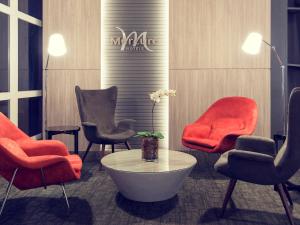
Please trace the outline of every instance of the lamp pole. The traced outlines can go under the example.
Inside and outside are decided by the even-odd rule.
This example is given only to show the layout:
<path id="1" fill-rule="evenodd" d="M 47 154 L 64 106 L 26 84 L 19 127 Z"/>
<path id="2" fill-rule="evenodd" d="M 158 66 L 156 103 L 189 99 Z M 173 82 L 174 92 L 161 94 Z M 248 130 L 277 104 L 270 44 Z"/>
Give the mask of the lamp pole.
<path id="1" fill-rule="evenodd" d="M 282 113 L 283 127 L 283 135 L 286 136 L 287 128 L 287 117 L 286 119 L 287 113 L 287 102 L 286 87 L 287 89 L 285 74 L 285 66 L 282 59 L 281 58 L 278 53 L 275 46 L 271 44 L 264 40 L 262 40 L 264 43 L 270 47 L 278 62 L 280 66 L 281 70 L 281 80 L 282 78 L 281 87 L 281 94 L 283 109 Z"/>
<path id="2" fill-rule="evenodd" d="M 48 67 L 50 56 L 58 57 L 66 54 L 67 50 L 64 39 L 62 35 L 58 33 L 54 33 L 56 34 L 52 34 L 49 38 L 48 49 L 48 53 L 46 62 L 44 78 L 43 85 L 43 117 L 44 115 L 43 124 L 43 137 L 46 138 L 45 135 L 46 132 L 45 131 L 47 127 L 47 87 L 48 71 Z"/>
<path id="3" fill-rule="evenodd" d="M 44 139 L 48 138 L 46 136 L 47 120 L 47 85 L 48 69 L 49 60 L 50 56 L 48 52 L 47 56 L 46 65 L 44 71 L 45 69 L 44 84 L 44 88 L 43 99 L 44 97 L 43 113 L 44 117 L 43 122 L 43 130 L 42 135 L 43 133 L 43 139 Z"/>
<path id="4" fill-rule="evenodd" d="M 275 46 L 274 46 L 263 40 L 264 43 L 271 47 L 272 51 L 276 57 L 277 60 L 280 65 L 281 70 L 282 82 L 282 87 L 281 85 L 282 92 L 283 110 L 283 124 L 284 122 L 283 136 L 281 137 L 285 137 L 281 140 L 285 141 L 287 136 L 287 126 L 288 128 L 287 119 L 287 106 L 288 108 L 287 101 L 288 103 L 287 97 L 288 97 L 286 92 L 287 84 L 285 74 L 285 67 L 282 60 L 277 51 Z M 294 183 L 290 181 L 288 181 L 284 184 L 287 186 L 287 190 L 293 190 L 300 191 L 300 185 Z M 276 136 L 275 134 L 274 138 L 275 140 L 275 136 Z M 278 139 L 276 142 L 278 143 Z M 279 150 L 277 149 L 276 149 L 277 151 Z M 278 149 L 278 144 L 277 147 Z"/>

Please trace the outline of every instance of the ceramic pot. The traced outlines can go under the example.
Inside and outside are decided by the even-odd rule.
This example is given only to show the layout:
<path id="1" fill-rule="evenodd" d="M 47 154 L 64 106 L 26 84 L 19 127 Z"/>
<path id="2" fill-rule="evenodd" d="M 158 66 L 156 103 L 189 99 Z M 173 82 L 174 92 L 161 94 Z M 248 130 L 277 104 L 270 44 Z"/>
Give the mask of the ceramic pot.
<path id="1" fill-rule="evenodd" d="M 159 140 L 158 138 L 146 137 L 144 138 L 142 138 L 142 159 L 146 161 L 154 161 L 158 159 L 158 152 Z"/>

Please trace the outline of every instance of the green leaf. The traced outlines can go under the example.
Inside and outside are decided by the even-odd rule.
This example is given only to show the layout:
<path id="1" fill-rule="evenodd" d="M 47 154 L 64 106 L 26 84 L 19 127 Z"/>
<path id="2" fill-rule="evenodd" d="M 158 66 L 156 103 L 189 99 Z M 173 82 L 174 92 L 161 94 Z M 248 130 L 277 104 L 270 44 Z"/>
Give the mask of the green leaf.
<path id="1" fill-rule="evenodd" d="M 154 132 L 146 131 L 139 131 L 141 132 L 136 132 L 138 133 L 134 136 L 137 137 L 150 137 L 154 138 L 163 139 L 164 137 L 162 133 L 158 131 Z"/>
<path id="2" fill-rule="evenodd" d="M 164 137 L 162 133 L 157 131 L 157 132 L 152 133 L 152 136 L 160 139 L 163 139 Z"/>
<path id="3" fill-rule="evenodd" d="M 151 136 L 151 132 L 147 131 L 142 131 L 140 132 L 136 132 L 138 133 L 134 136 L 137 137 L 150 137 Z"/>

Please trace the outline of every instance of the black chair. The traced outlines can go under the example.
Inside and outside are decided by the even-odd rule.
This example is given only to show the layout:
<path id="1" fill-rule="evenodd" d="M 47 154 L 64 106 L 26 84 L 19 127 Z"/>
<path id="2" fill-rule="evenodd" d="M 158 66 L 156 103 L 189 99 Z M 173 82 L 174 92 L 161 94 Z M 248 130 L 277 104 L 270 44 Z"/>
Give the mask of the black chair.
<path id="1" fill-rule="evenodd" d="M 106 144 L 112 146 L 112 152 L 114 152 L 114 145 L 117 144 L 124 143 L 129 151 L 131 148 L 127 140 L 137 133 L 133 130 L 133 125 L 135 121 L 130 119 L 123 120 L 116 124 L 115 121 L 115 112 L 117 100 L 117 93 L 118 91 L 116 86 L 111 87 L 107 89 L 93 90 L 81 90 L 79 86 L 75 86 L 75 90 L 79 112 L 83 129 L 85 136 L 89 142 L 88 146 L 84 155 L 82 159 L 84 161 L 89 151 L 93 144 L 98 144 L 102 145 L 102 150 L 104 154 Z"/>

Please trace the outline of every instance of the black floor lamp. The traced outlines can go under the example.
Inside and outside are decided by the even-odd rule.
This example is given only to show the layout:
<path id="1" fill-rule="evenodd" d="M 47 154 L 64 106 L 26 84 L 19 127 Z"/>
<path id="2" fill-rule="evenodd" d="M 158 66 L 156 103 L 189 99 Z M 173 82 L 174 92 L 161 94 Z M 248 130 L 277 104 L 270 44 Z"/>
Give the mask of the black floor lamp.
<path id="1" fill-rule="evenodd" d="M 48 67 L 50 56 L 57 57 L 59 57 L 65 55 L 67 51 L 66 45 L 64 39 L 62 35 L 57 33 L 53 33 L 55 34 L 50 35 L 48 45 L 48 52 L 45 69 L 44 85 L 43 92 L 44 99 L 43 110 L 44 119 L 43 124 L 43 135 L 45 138 L 45 128 L 46 128 L 48 124 L 47 123 L 47 85 L 48 71 Z"/>

